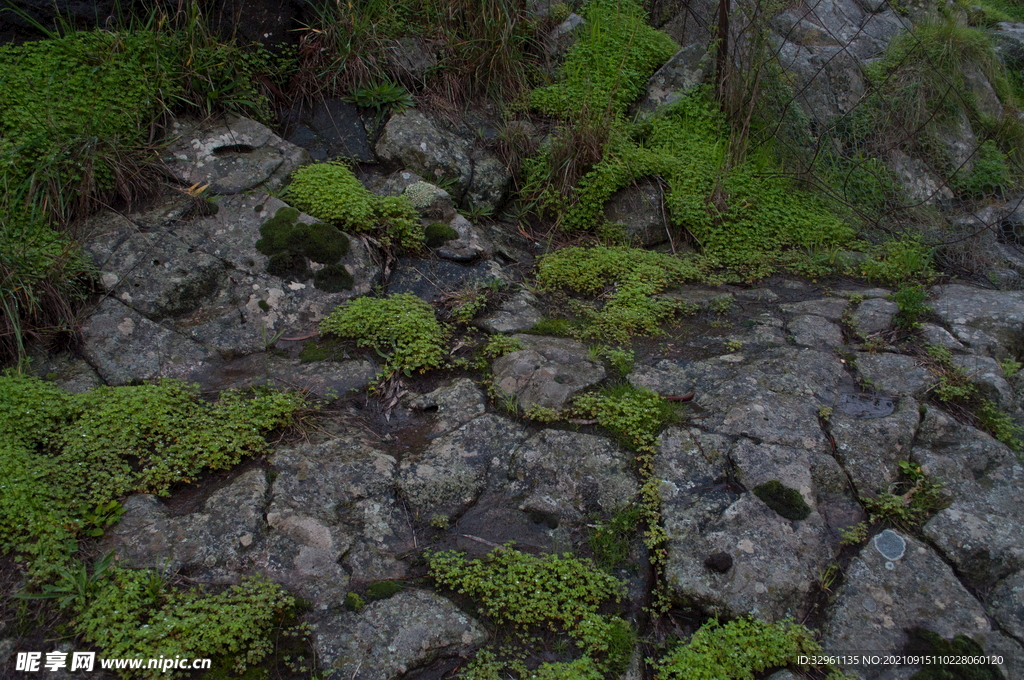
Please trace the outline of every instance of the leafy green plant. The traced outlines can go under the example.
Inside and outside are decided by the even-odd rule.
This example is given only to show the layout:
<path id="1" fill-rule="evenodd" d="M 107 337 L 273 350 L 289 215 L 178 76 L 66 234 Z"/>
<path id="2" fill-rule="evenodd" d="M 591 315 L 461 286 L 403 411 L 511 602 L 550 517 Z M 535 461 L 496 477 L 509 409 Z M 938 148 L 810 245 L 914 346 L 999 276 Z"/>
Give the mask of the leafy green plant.
<path id="1" fill-rule="evenodd" d="M 355 340 L 358 347 L 370 347 L 387 360 L 382 371 L 388 376 L 399 370 L 409 377 L 413 371 L 423 372 L 443 365 L 445 353 L 443 344 L 447 332 L 438 322 L 430 305 L 411 294 L 400 294 L 381 299 L 360 297 L 338 308 L 320 323 L 322 333 Z"/>
<path id="2" fill-rule="evenodd" d="M 639 525 L 642 519 L 642 511 L 638 505 L 632 504 L 616 512 L 608 521 L 596 523 L 591 529 L 589 537 L 589 544 L 594 553 L 598 565 L 606 570 L 610 570 L 625 562 L 629 556 L 630 541 L 637 533 Z"/>
<path id="3" fill-rule="evenodd" d="M 606 287 L 615 286 L 616 290 L 600 310 L 578 305 L 577 310 L 589 324 L 582 334 L 623 341 L 633 334 L 659 335 L 661 325 L 678 309 L 673 301 L 659 298 L 657 294 L 674 284 L 701 278 L 704 265 L 698 261 L 634 248 L 597 246 L 590 248 L 570 247 L 559 250 L 543 258 L 538 266 L 538 281 L 549 289 L 567 288 L 580 293 L 593 295 L 602 292 Z"/>
<path id="4" fill-rule="evenodd" d="M 299 396 L 265 391 L 247 394 L 225 391 L 215 403 L 200 402 L 197 387 L 171 380 L 136 386 L 99 388 L 83 394 L 67 394 L 48 382 L 10 373 L 0 376 L 0 478 L 4 479 L 4 493 L 0 495 L 0 548 L 17 550 L 29 559 L 32 573 L 43 574 L 65 566 L 76 547 L 75 536 L 108 526 L 119 511 L 111 502 L 131 492 L 167 493 L 172 484 L 193 481 L 206 469 L 227 469 L 245 457 L 267 451 L 263 433 L 292 423 L 292 414 L 304 404 Z"/>
<path id="5" fill-rule="evenodd" d="M 610 431 L 626 446 L 634 450 L 653 452 L 657 437 L 663 427 L 674 419 L 676 412 L 671 402 L 648 390 L 634 387 L 626 383 L 608 389 L 598 393 L 581 395 L 575 399 L 574 410 L 583 417 L 595 417 L 599 424 Z"/>
<path id="6" fill-rule="evenodd" d="M 1024 365 L 1020 362 L 1012 358 L 1007 358 L 999 362 L 1004 377 L 1008 378 L 1019 372 Z"/>
<path id="7" fill-rule="evenodd" d="M 365 108 L 373 108 L 376 112 L 376 116 L 379 121 L 387 113 L 399 113 L 415 106 L 415 101 L 409 92 L 401 85 L 392 81 L 385 79 L 352 90 L 349 101 L 358 106 Z"/>
<path id="8" fill-rule="evenodd" d="M 929 293 L 924 286 L 904 286 L 897 290 L 890 298 L 897 303 L 899 311 L 894 320 L 897 327 L 906 330 L 913 330 L 920 327 L 919 318 L 931 311 L 930 307 L 923 303 Z"/>
<path id="9" fill-rule="evenodd" d="M 54 582 L 44 584 L 40 593 L 20 592 L 12 596 L 19 599 L 57 599 L 61 610 L 73 605 L 75 610 L 79 610 L 86 606 L 92 599 L 101 586 L 107 572 L 110 568 L 115 554 L 111 552 L 101 558 L 97 559 L 91 572 L 86 564 L 79 562 L 57 569 Z"/>
<path id="10" fill-rule="evenodd" d="M 86 641 L 97 646 L 108 657 L 139 658 L 187 656 L 213 658 L 227 657 L 232 672 L 240 674 L 265 660 L 274 648 L 274 632 L 285 620 L 294 617 L 297 601 L 278 585 L 262 579 L 245 579 L 221 592 L 164 588 L 154 601 L 151 585 L 152 570 L 128 570 L 111 567 L 111 578 L 104 579 L 86 605 L 80 608 L 75 627 Z M 172 677 L 157 669 L 143 672 L 141 677 Z M 122 677 L 140 677 L 138 669 L 121 672 Z"/>
<path id="11" fill-rule="evenodd" d="M 318 219 L 330 223 L 343 231 L 375 233 L 384 245 L 392 245 L 413 251 L 422 249 L 424 234 L 419 225 L 417 213 L 404 197 L 379 197 L 366 190 L 345 164 L 333 161 L 301 167 L 293 173 L 286 194 L 299 209 Z M 384 231 L 374 231 L 381 227 Z"/>
<path id="12" fill-rule="evenodd" d="M 753 680 L 755 674 L 773 668 L 795 666 L 799 656 L 821 654 L 821 648 L 807 628 L 789 621 L 768 623 L 752 619 L 740 618 L 722 625 L 715 618 L 703 625 L 688 643 L 678 645 L 659 661 L 650 660 L 655 666 L 657 680 Z M 841 678 L 838 672 L 826 667 L 830 678 Z"/>

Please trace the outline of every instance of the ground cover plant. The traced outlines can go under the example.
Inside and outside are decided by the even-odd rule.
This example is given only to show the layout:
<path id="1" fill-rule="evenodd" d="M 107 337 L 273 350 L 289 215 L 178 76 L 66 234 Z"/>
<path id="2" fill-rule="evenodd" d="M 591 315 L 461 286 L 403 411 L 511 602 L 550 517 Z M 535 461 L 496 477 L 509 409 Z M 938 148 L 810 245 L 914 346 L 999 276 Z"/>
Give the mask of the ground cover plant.
<path id="1" fill-rule="evenodd" d="M 214 405 L 199 401 L 196 387 L 172 380 L 130 387 L 104 387 L 82 394 L 69 394 L 38 378 L 7 373 L 0 377 L 0 474 L 5 492 L 0 495 L 0 546 L 6 552 L 14 550 L 29 563 L 29 572 L 42 578 L 67 565 L 77 549 L 77 538 L 95 526 L 96 510 L 131 493 L 146 492 L 166 495 L 173 484 L 193 481 L 206 469 L 227 469 L 246 457 L 266 452 L 265 432 L 289 425 L 302 400 L 296 395 L 272 392 L 243 393 L 225 392 Z"/>

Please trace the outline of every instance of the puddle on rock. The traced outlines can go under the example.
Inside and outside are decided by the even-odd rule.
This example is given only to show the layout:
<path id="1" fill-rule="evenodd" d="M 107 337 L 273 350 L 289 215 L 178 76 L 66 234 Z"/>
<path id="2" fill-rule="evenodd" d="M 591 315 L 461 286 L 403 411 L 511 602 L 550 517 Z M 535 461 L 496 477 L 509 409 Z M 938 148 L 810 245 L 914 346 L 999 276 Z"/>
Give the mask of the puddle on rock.
<path id="1" fill-rule="evenodd" d="M 897 399 L 883 395 L 866 393 L 844 393 L 840 394 L 836 408 L 841 412 L 857 418 L 867 419 L 884 417 L 890 415 L 896 408 Z"/>

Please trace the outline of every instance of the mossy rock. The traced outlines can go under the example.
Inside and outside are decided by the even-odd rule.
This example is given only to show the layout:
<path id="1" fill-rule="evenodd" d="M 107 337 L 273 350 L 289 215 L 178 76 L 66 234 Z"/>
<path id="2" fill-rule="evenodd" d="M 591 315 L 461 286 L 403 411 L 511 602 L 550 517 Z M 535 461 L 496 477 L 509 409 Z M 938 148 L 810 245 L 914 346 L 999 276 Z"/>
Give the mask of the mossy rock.
<path id="1" fill-rule="evenodd" d="M 341 232 L 334 226 L 319 222 L 312 224 L 298 224 L 294 226 L 287 240 L 289 249 L 304 255 L 314 262 L 331 265 L 337 263 L 349 252 L 350 242 L 347 236 Z"/>
<path id="2" fill-rule="evenodd" d="M 264 255 L 271 256 L 280 252 L 287 247 L 288 238 L 291 233 L 293 228 L 292 223 L 284 219 L 275 216 L 263 224 L 260 228 L 261 239 L 256 242 L 255 246 L 258 251 Z"/>
<path id="3" fill-rule="evenodd" d="M 947 640 L 933 631 L 922 628 L 915 628 L 909 632 L 908 641 L 904 651 L 907 655 L 915 655 L 935 657 L 982 656 L 986 653 L 974 640 L 964 634 L 956 635 L 953 640 Z M 948 665 L 939 663 L 926 666 L 911 676 L 911 680 L 1001 680 L 1005 677 L 996 665 Z"/>
<path id="4" fill-rule="evenodd" d="M 753 493 L 779 515 L 787 519 L 795 521 L 805 519 L 810 513 L 810 509 L 799 492 L 785 486 L 779 480 L 772 480 L 754 488 Z"/>
<path id="5" fill-rule="evenodd" d="M 439 222 L 435 222 L 426 227 L 425 232 L 425 240 L 427 247 L 434 248 L 441 246 L 446 242 L 458 238 L 458 232 L 449 226 Z"/>
<path id="6" fill-rule="evenodd" d="M 288 251 L 284 251 L 271 255 L 266 268 L 268 274 L 282 278 L 287 278 L 304 279 L 309 277 L 311 273 L 304 257 L 300 256 Z"/>
<path id="7" fill-rule="evenodd" d="M 293 207 L 285 206 L 280 208 L 276 211 L 273 219 L 279 219 L 293 225 L 301 214 L 299 210 Z"/>
<path id="8" fill-rule="evenodd" d="M 351 611 L 358 613 L 365 607 L 365 601 L 356 592 L 349 592 L 346 596 L 344 602 L 344 606 Z"/>
<path id="9" fill-rule="evenodd" d="M 352 290 L 354 283 L 354 279 L 345 266 L 340 264 L 331 264 L 317 271 L 314 276 L 314 286 L 318 289 L 330 293 L 336 293 L 346 290 Z"/>
<path id="10" fill-rule="evenodd" d="M 369 585 L 366 591 L 365 601 L 370 602 L 389 598 L 396 594 L 404 589 L 401 583 L 394 581 L 377 581 Z"/>

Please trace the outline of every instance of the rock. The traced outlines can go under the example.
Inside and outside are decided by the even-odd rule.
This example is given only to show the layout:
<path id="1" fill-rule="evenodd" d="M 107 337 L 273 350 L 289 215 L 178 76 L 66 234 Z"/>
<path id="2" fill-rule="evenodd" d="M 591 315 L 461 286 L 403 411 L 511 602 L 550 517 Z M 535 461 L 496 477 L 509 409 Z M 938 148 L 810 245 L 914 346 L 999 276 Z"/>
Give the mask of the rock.
<path id="1" fill-rule="evenodd" d="M 30 368 L 32 374 L 54 384 L 64 391 L 74 394 L 84 393 L 103 385 L 103 381 L 98 374 L 86 360 L 76 358 L 67 353 L 50 355 L 40 348 L 29 351 L 31 361 Z"/>
<path id="2" fill-rule="evenodd" d="M 109 293 L 153 321 L 185 315 L 200 308 L 218 293 L 227 281 L 227 272 L 224 261 L 202 252 L 197 252 L 175 235 L 168 233 L 137 233 L 129 237 L 109 258 L 100 270 L 100 280 Z"/>
<path id="3" fill-rule="evenodd" d="M 415 83 L 424 83 L 429 71 L 437 64 L 437 50 L 435 46 L 420 36 L 413 35 L 390 41 L 386 48 L 386 58 L 390 68 L 390 72 L 399 74 L 402 80 L 411 81 Z"/>
<path id="4" fill-rule="evenodd" d="M 120 558 L 136 567 L 175 571 L 186 567 L 200 571 L 216 582 L 224 583 L 237 582 L 239 573 L 243 569 L 252 537 L 264 530 L 263 509 L 268 488 L 266 474 L 262 468 L 255 468 L 239 476 L 227 486 L 214 492 L 203 504 L 200 511 L 175 517 L 154 495 L 140 494 L 129 497 L 124 504 L 125 512 L 120 521 L 109 530 L 104 540 L 105 550 L 116 550 Z M 243 537 L 249 537 L 248 546 L 243 545 Z"/>
<path id="5" fill-rule="evenodd" d="M 377 195 L 388 196 L 402 196 L 408 187 L 424 180 L 417 174 L 407 170 L 396 171 L 384 178 L 378 178 L 377 183 L 372 183 L 366 187 Z"/>
<path id="6" fill-rule="evenodd" d="M 834 322 L 839 322 L 848 304 L 848 300 L 841 298 L 826 298 L 822 299 L 811 300 L 795 303 L 780 304 L 779 309 L 783 312 L 790 314 L 817 315 Z"/>
<path id="7" fill-rule="evenodd" d="M 295 169 L 311 162 L 308 152 L 280 138 L 268 128 L 250 119 L 229 114 L 223 121 L 212 124 L 176 121 L 172 125 L 173 140 L 164 153 L 168 170 L 174 179 L 187 186 L 195 184 L 210 184 L 210 194 L 236 194 L 256 188 L 272 191 L 280 189 L 286 179 Z"/>
<path id="8" fill-rule="evenodd" d="M 426 412 L 432 415 L 434 422 L 431 432 L 431 436 L 439 436 L 465 424 L 482 415 L 486 411 L 484 395 L 474 382 L 466 377 L 453 381 L 451 385 L 440 387 L 425 395 L 418 396 L 409 400 L 409 407 L 415 410 Z"/>
<path id="9" fill-rule="evenodd" d="M 745 289 L 736 291 L 734 295 L 739 298 L 756 302 L 773 302 L 778 300 L 778 295 L 767 288 L 755 288 L 751 289 Z"/>
<path id="10" fill-rule="evenodd" d="M 472 181 L 465 194 L 465 201 L 469 208 L 493 214 L 505 203 L 511 185 L 512 177 L 504 162 L 489 154 L 482 154 L 478 153 L 474 159 Z"/>
<path id="11" fill-rule="evenodd" d="M 540 303 L 534 295 L 526 290 L 520 290 L 509 299 L 501 304 L 499 310 L 474 322 L 476 326 L 490 333 L 512 333 L 529 330 L 542 320 L 543 315 L 537 308 Z"/>
<path id="12" fill-rule="evenodd" d="M 997 345 L 991 348 L 994 357 L 999 360 L 1009 357 L 1011 352 L 1019 346 L 1024 336 L 1024 291 L 996 291 L 977 288 L 960 284 L 950 284 L 933 287 L 931 305 L 934 313 L 959 337 L 964 332 L 979 331 L 995 339 Z"/>
<path id="13" fill-rule="evenodd" d="M 1010 411 L 1015 407 L 1013 391 L 1008 382 L 1004 377 L 1002 368 L 999 363 L 992 358 L 974 355 L 959 355 L 953 357 L 952 363 L 964 372 L 977 389 L 980 396 L 994 403 L 1000 410 Z"/>
<path id="14" fill-rule="evenodd" d="M 472 168 L 468 154 L 469 143 L 452 133 L 442 129 L 434 121 L 415 109 L 409 109 L 390 118 L 375 146 L 376 153 L 383 162 L 398 163 L 432 181 L 453 180 L 454 198 L 459 200 L 469 187 L 472 177 Z"/>
<path id="15" fill-rule="evenodd" d="M 873 389 L 895 396 L 910 395 L 921 398 L 928 389 L 938 382 L 938 378 L 914 357 L 887 353 L 880 354 L 864 352 L 856 353 L 856 368 L 861 377 L 867 380 Z"/>
<path id="16" fill-rule="evenodd" d="M 743 333 L 731 334 L 725 338 L 726 342 L 738 342 L 744 348 L 777 347 L 786 345 L 786 339 L 783 332 L 784 322 L 769 312 L 764 312 L 751 319 L 745 320 L 743 325 L 747 330 Z"/>
<path id="17" fill-rule="evenodd" d="M 943 328 L 934 324 L 928 323 L 921 324 L 920 333 L 927 344 L 943 347 L 955 351 L 962 351 L 966 348 L 948 332 Z"/>
<path id="18" fill-rule="evenodd" d="M 832 348 L 843 345 L 843 335 L 841 329 L 835 324 L 830 322 L 823 317 L 811 315 L 802 315 L 791 320 L 788 325 L 789 332 L 792 336 L 795 344 L 807 347 L 821 347 Z"/>
<path id="19" fill-rule="evenodd" d="M 421 454 L 404 457 L 400 466 L 396 486 L 414 516 L 423 521 L 429 521 L 434 515 L 449 518 L 458 517 L 476 501 L 487 487 L 492 468 L 497 476 L 504 476 L 513 456 L 527 435 L 522 427 L 506 419 L 490 414 L 479 417 L 451 432 L 432 441 Z"/>
<path id="20" fill-rule="evenodd" d="M 870 298 L 860 303 L 852 314 L 852 325 L 863 338 L 888 330 L 891 326 L 893 317 L 900 310 L 896 303 L 884 299 Z"/>
<path id="21" fill-rule="evenodd" d="M 896 148 L 889 152 L 888 164 L 905 191 L 909 201 L 926 203 L 932 205 L 948 202 L 954 198 L 954 194 L 947 184 L 922 161 L 911 157 Z"/>
<path id="22" fill-rule="evenodd" d="M 857 58 L 843 46 L 808 46 L 786 41 L 782 47 L 779 55 L 782 68 L 794 78 L 794 91 L 802 93 L 798 101 L 808 117 L 819 124 L 825 124 L 835 117 L 850 112 L 865 92 L 864 78 Z"/>
<path id="23" fill-rule="evenodd" d="M 1024 572 L 1018 572 L 1004 580 L 994 589 L 989 599 L 990 605 L 989 610 L 993 618 L 1002 630 L 1019 640 L 1024 639 Z"/>
<path id="24" fill-rule="evenodd" d="M 1001 22 L 991 34 L 994 40 L 994 46 L 999 57 L 1008 68 L 1024 69 L 1024 23 Z"/>
<path id="25" fill-rule="evenodd" d="M 586 21 L 580 16 L 574 13 L 570 13 L 570 15 L 560 24 L 550 31 L 544 40 L 544 46 L 546 51 L 549 56 L 554 56 L 564 54 L 576 42 L 576 32 L 582 27 L 586 25 Z"/>
<path id="26" fill-rule="evenodd" d="M 608 223 L 621 226 L 629 242 L 638 247 L 648 247 L 668 241 L 667 223 L 663 191 L 658 181 L 654 179 L 645 179 L 614 192 L 605 205 L 604 216 Z"/>
<path id="27" fill-rule="evenodd" d="M 689 285 L 684 288 L 666 291 L 658 297 L 701 311 L 706 311 L 718 309 L 731 308 L 734 301 L 732 293 L 723 293 L 720 288 Z"/>
<path id="28" fill-rule="evenodd" d="M 951 562 L 965 581 L 978 587 L 986 587 L 1024 567 L 1024 468 L 1007 447 L 981 431 L 960 424 L 936 408 L 929 408 L 921 426 L 912 455 L 929 478 L 945 485 L 943 492 L 952 502 L 950 506 L 940 511 L 924 526 L 923 531 L 947 560 Z"/>
<path id="29" fill-rule="evenodd" d="M 508 469 L 509 482 L 506 493 L 518 504 L 519 509 L 534 517 L 543 517 L 550 527 L 565 525 L 581 527 L 593 513 L 608 517 L 632 501 L 639 489 L 631 467 L 634 456 L 602 437 L 552 430 L 544 430 L 529 439 L 516 452 Z"/>
<path id="30" fill-rule="evenodd" d="M 444 190 L 433 184 L 420 180 L 406 187 L 402 194 L 419 213 L 422 218 L 435 221 L 450 222 L 457 214 L 450 195 Z"/>
<path id="31" fill-rule="evenodd" d="M 300 388 L 316 399 L 329 400 L 346 397 L 350 392 L 364 389 L 376 376 L 377 370 L 371 362 L 365 360 L 319 361 L 304 363 L 300 360 L 271 353 L 261 352 L 223 362 L 196 376 L 196 380 L 206 389 L 241 389 L 265 385 L 286 389 Z"/>
<path id="32" fill-rule="evenodd" d="M 307 150 L 313 160 L 320 162 L 337 158 L 366 163 L 374 162 L 375 158 L 369 144 L 366 130 L 355 106 L 339 97 L 318 98 L 309 106 L 292 108 L 285 122 L 285 139 L 292 144 Z"/>
<path id="33" fill-rule="evenodd" d="M 409 258 L 399 258 L 388 288 L 389 294 L 410 293 L 428 302 L 434 302 L 463 287 L 484 285 L 493 280 L 504 281 L 506 278 L 498 264 L 492 261 L 479 262 L 470 266 L 443 260 L 424 260 Z"/>
<path id="34" fill-rule="evenodd" d="M 886 530 L 873 537 L 846 569 L 845 578 L 823 628 L 822 647 L 828 653 L 847 653 L 851 650 L 862 650 L 881 655 L 902 652 L 908 640 L 907 631 L 919 626 L 931 630 L 949 640 L 960 634 L 966 634 L 980 644 L 986 653 L 1016 656 L 1019 645 L 992 629 L 981 605 L 960 583 L 951 569 L 927 546 L 909 537 L 890 530 Z M 880 669 L 876 667 L 862 666 L 856 669 L 869 678 L 876 677 Z"/>
<path id="35" fill-rule="evenodd" d="M 426 665 L 439 658 L 464 655 L 487 640 L 488 634 L 480 624 L 463 613 L 449 600 L 431 592 L 416 590 L 405 590 L 389 598 L 371 603 L 357 615 L 349 612 L 322 616 L 312 623 L 316 651 L 327 678 L 335 680 L 348 679 L 357 676 L 363 680 L 395 680 L 413 669 Z"/>
<path id="36" fill-rule="evenodd" d="M 215 356 L 201 345 L 176 332 L 153 323 L 132 309 L 112 298 L 104 298 L 81 327 L 83 355 L 108 385 L 124 385 L 137 380 L 149 380 L 161 377 L 173 377 L 189 381 L 208 369 L 208 365 L 216 360 Z"/>
<path id="37" fill-rule="evenodd" d="M 881 492 L 888 491 L 891 485 L 899 479 L 900 471 L 899 462 L 909 460 L 911 456 L 911 446 L 920 421 L 920 416 L 917 402 L 908 396 L 899 400 L 896 410 L 891 415 L 880 418 L 859 418 L 848 414 L 837 408 L 833 410 L 829 421 L 830 429 L 836 443 L 835 456 L 849 476 L 861 498 L 870 498 Z"/>
<path id="38" fill-rule="evenodd" d="M 634 113 L 638 113 L 640 117 L 646 117 L 660 109 L 675 103 L 696 87 L 702 84 L 711 68 L 710 59 L 706 47 L 696 44 L 691 44 L 682 48 L 665 64 L 652 75 L 648 82 L 645 94 L 636 107 Z"/>
<path id="39" fill-rule="evenodd" d="M 830 445 L 818 422 L 818 407 L 835 403 L 839 395 L 839 387 L 845 376 L 843 365 L 834 354 L 810 349 L 784 347 L 770 349 L 752 362 L 724 361 L 725 357 L 689 363 L 664 360 L 652 367 L 639 367 L 627 377 L 635 387 L 644 387 L 665 395 L 684 395 L 692 390 L 696 392 L 695 402 L 702 410 L 703 426 L 720 434 L 748 437 L 766 443 L 818 451 L 830 450 Z"/>
<path id="40" fill-rule="evenodd" d="M 665 576 L 676 604 L 698 608 L 705 613 L 718 612 L 727 616 L 753 615 L 769 622 L 789 616 L 799 617 L 807 610 L 814 577 L 830 560 L 839 542 L 830 536 L 822 515 L 814 510 L 803 521 L 786 520 L 751 493 L 735 494 L 728 484 L 728 438 L 670 427 L 660 437 L 660 453 L 655 459 L 655 477 L 661 481 L 664 525 L 668 538 Z M 743 461 L 754 464 L 758 453 L 780 452 L 779 471 L 806 463 L 808 452 L 772 447 L 768 450 L 749 442 L 750 455 L 742 454 Z M 704 567 L 707 556 L 725 552 L 732 560 L 732 567 L 724 572 Z M 758 474 L 772 475 L 769 462 Z M 812 501 L 816 494 L 808 488 Z M 810 482 L 806 469 L 802 474 Z"/>
<path id="41" fill-rule="evenodd" d="M 490 257 L 493 250 L 493 245 L 470 221 L 461 215 L 456 214 L 449 224 L 450 228 L 454 229 L 458 235 L 457 239 L 446 242 L 435 251 L 439 257 L 456 262 L 471 262 L 477 259 Z"/>
<path id="42" fill-rule="evenodd" d="M 542 336 L 515 335 L 524 344 L 525 349 L 506 354 L 493 362 L 494 385 L 503 392 L 516 398 L 518 406 L 528 411 L 533 406 L 561 411 L 571 398 L 586 388 L 599 382 L 605 378 L 605 370 L 602 364 L 589 361 L 589 350 L 580 343 L 571 340 Z"/>

